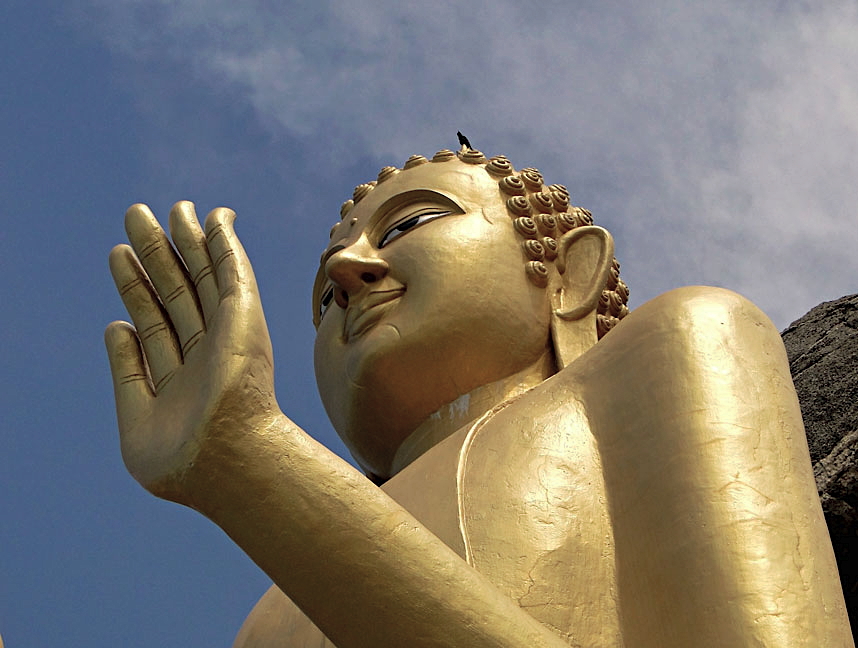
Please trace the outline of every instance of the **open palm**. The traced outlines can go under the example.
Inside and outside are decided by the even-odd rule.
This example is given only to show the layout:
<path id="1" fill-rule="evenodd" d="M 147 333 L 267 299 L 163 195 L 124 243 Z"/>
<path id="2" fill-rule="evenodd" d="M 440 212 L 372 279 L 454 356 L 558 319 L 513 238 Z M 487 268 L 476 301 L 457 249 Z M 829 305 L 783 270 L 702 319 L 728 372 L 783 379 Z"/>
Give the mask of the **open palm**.
<path id="1" fill-rule="evenodd" d="M 252 268 L 233 228 L 234 212 L 220 207 L 209 214 L 202 231 L 191 202 L 178 202 L 171 211 L 169 221 L 172 244 L 147 206 L 134 204 L 126 213 L 126 228 L 131 245 L 118 245 L 110 254 L 110 269 L 134 326 L 122 321 L 109 324 L 105 334 L 115 391 L 122 452 L 127 468 L 144 487 L 157 495 L 182 502 L 186 497 L 182 484 L 204 445 L 220 435 L 236 435 L 261 426 L 279 411 L 274 396 L 271 346 Z"/>

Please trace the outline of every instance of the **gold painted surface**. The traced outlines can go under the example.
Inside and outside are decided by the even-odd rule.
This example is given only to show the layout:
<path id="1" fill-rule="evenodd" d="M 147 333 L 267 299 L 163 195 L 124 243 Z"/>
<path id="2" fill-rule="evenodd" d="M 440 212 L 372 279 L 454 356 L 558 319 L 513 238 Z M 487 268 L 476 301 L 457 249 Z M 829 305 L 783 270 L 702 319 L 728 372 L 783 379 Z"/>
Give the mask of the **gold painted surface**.
<path id="1" fill-rule="evenodd" d="M 311 439 L 280 411 L 274 398 L 271 349 L 252 270 L 232 227 L 233 212 L 215 209 L 200 230 L 191 203 L 178 203 L 169 216 L 173 246 L 145 206 L 131 207 L 126 220 L 131 245 L 112 251 L 111 268 L 135 327 L 115 322 L 107 330 L 124 461 L 137 480 L 152 493 L 196 508 L 221 526 L 276 583 L 253 610 L 236 638 L 235 647 L 416 646 L 853 646 L 834 559 L 815 488 L 798 405 L 778 332 L 759 310 L 742 297 L 720 289 L 696 287 L 674 290 L 629 313 L 610 238 L 560 185 L 546 185 L 535 168 L 516 172 L 507 159 L 464 150 L 410 158 L 402 170 L 389 166 L 344 204 L 314 288 L 317 380 L 328 415 L 356 458 L 381 489 Z"/>

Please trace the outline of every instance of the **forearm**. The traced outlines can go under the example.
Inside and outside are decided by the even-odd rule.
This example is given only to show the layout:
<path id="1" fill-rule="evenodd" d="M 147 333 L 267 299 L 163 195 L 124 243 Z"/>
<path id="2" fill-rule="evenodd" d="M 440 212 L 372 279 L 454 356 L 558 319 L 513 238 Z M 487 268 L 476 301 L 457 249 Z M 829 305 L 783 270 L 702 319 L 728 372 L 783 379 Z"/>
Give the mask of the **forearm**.
<path id="1" fill-rule="evenodd" d="M 527 614 L 466 563 L 377 487 L 282 416 L 269 423 L 263 430 L 242 439 L 216 438 L 206 445 L 188 476 L 189 503 L 222 527 L 274 581 L 341 648 L 353 646 L 566 646 L 563 640 Z"/>

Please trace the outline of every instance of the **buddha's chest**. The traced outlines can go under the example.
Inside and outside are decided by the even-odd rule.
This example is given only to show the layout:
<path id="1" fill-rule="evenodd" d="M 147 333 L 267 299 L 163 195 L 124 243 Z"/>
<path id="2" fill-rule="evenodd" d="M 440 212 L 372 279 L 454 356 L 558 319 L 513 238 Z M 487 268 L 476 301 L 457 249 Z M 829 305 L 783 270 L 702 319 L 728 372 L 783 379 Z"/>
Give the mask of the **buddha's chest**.
<path id="1" fill-rule="evenodd" d="M 420 457 L 384 486 L 385 491 L 509 597 L 526 607 L 533 616 L 564 634 L 577 626 L 577 636 L 599 637 L 594 646 L 618 632 L 613 535 L 599 454 L 581 406 L 567 401 L 538 416 L 510 406 L 477 429 L 461 430 Z"/>
<path id="2" fill-rule="evenodd" d="M 496 539 L 517 537 L 523 544 L 548 549 L 571 538 L 587 539 L 596 520 L 604 520 L 598 527 L 607 526 L 607 512 L 601 462 L 582 408 L 567 402 L 547 415 L 535 416 L 512 405 L 484 423 L 462 429 L 436 445 L 400 472 L 381 488 L 448 545 L 470 561 L 481 548 L 473 546 L 472 536 L 485 536 L 484 527 L 490 527 Z"/>
<path id="3" fill-rule="evenodd" d="M 458 487 L 458 471 L 462 446 L 469 430 L 465 428 L 449 437 L 429 450 L 383 485 L 382 489 L 447 545 L 464 558 L 465 554 L 463 537 L 460 526 Z"/>

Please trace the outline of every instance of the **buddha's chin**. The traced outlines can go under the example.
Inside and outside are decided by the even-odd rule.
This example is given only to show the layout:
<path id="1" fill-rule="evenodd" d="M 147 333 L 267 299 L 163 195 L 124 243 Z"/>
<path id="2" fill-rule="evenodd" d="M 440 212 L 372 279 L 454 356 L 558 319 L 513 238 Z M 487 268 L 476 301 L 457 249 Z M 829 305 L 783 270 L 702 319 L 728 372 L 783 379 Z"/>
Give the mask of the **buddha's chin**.
<path id="1" fill-rule="evenodd" d="M 401 345 L 401 332 L 394 324 L 383 322 L 377 324 L 357 338 L 347 343 L 344 349 L 346 355 L 345 362 L 345 371 L 350 384 L 360 388 L 370 385 L 375 386 L 374 380 L 379 372 L 372 367 L 399 352 L 397 348 Z"/>
<path id="2" fill-rule="evenodd" d="M 422 357 L 429 349 L 391 343 L 398 332 L 379 330 L 373 332 L 371 349 L 367 346 L 357 358 L 349 358 L 346 372 L 340 372 L 338 385 L 333 391 L 327 383 L 324 400 L 330 418 L 339 435 L 362 466 L 379 476 L 385 477 L 395 454 L 402 442 L 437 409 L 457 396 L 453 383 L 449 380 L 440 381 Z M 331 397 L 335 390 L 339 395 Z"/>
<path id="3" fill-rule="evenodd" d="M 385 477 L 396 453 L 403 441 L 436 409 L 430 395 L 404 386 L 403 381 L 390 380 L 381 385 L 375 380 L 376 387 L 371 390 L 356 387 L 349 392 L 337 412 L 329 412 L 335 428 L 346 445 L 360 463 L 378 476 Z"/>
<path id="4" fill-rule="evenodd" d="M 466 335 L 460 326 L 458 335 L 425 327 L 402 328 L 389 321 L 381 321 L 348 343 L 317 347 L 317 379 L 327 412 L 337 432 L 361 464 L 379 476 L 384 476 L 401 444 L 419 425 L 440 408 L 476 388 L 507 376 L 533 362 L 534 352 L 525 348 L 514 349 L 513 341 L 504 340 L 502 346 L 507 352 L 489 354 L 494 348 L 487 349 L 478 336 Z"/>

